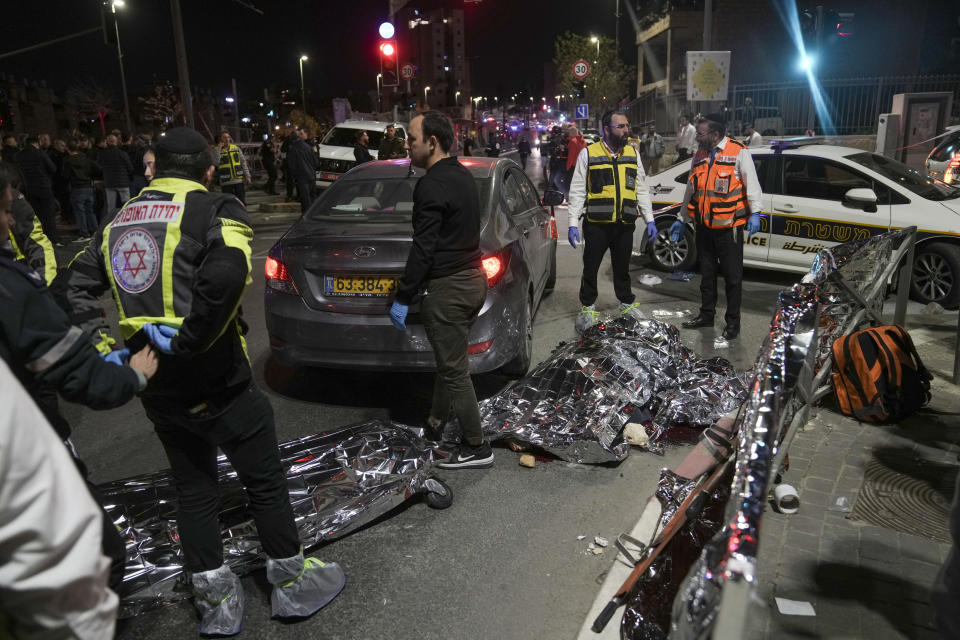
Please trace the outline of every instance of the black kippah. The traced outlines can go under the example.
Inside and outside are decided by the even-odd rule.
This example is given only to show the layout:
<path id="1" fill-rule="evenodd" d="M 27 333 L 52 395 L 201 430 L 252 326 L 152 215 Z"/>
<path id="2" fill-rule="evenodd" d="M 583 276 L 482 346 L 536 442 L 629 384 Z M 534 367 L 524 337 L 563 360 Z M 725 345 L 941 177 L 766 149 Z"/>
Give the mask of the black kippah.
<path id="1" fill-rule="evenodd" d="M 159 150 L 176 154 L 193 154 L 208 150 L 209 146 L 207 142 L 202 135 L 192 129 L 184 127 L 177 127 L 168 131 L 157 140 L 156 147 Z"/>

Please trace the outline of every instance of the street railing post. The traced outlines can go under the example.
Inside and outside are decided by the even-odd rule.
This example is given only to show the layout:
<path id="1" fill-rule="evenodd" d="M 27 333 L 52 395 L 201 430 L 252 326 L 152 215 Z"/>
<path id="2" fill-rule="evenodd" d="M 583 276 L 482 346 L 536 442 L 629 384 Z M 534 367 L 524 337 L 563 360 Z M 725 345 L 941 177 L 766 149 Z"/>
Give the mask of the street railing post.
<path id="1" fill-rule="evenodd" d="M 900 271 L 897 288 L 897 297 L 894 318 L 894 323 L 905 328 L 905 320 L 910 284 L 914 262 L 915 248 L 916 230 L 913 230 L 904 241 L 908 243 L 906 258 L 901 266 Z"/>

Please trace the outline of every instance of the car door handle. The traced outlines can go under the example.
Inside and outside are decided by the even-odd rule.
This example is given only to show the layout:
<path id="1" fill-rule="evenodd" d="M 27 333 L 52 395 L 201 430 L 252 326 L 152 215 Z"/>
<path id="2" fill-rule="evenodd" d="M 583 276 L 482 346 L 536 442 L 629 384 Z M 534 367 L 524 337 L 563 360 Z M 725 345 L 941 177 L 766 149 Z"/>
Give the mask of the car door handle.
<path id="1" fill-rule="evenodd" d="M 773 207 L 775 211 L 794 213 L 799 211 L 799 209 L 796 205 L 785 203 L 778 206 Z"/>

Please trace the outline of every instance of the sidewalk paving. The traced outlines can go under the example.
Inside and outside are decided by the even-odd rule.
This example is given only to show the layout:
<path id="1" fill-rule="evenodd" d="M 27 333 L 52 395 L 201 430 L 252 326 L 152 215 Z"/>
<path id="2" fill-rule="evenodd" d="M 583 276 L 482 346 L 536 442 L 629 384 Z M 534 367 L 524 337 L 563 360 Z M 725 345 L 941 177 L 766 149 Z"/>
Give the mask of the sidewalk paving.
<path id="1" fill-rule="evenodd" d="M 752 612 L 749 638 L 765 639 L 802 638 L 938 638 L 930 599 L 930 589 L 951 545 L 911 532 L 908 517 L 899 531 L 871 524 L 852 514 L 831 509 L 839 496 L 848 496 L 851 508 L 863 488 L 866 468 L 890 470 L 914 476 L 908 479 L 934 498 L 935 511 L 949 508 L 960 449 L 960 388 L 950 382 L 956 345 L 956 312 L 934 316 L 908 316 L 907 327 L 917 339 L 920 356 L 935 378 L 929 408 L 896 425 L 882 426 L 862 424 L 835 411 L 828 396 L 788 449 L 790 466 L 782 480 L 797 488 L 802 503 L 797 514 L 783 515 L 768 508 L 762 523 L 756 603 Z M 815 616 L 784 615 L 777 609 L 776 597 L 811 603 Z M 884 498 L 904 499 L 895 485 Z M 890 513 L 916 506 L 900 502 Z M 928 486 L 936 473 L 941 481 Z"/>

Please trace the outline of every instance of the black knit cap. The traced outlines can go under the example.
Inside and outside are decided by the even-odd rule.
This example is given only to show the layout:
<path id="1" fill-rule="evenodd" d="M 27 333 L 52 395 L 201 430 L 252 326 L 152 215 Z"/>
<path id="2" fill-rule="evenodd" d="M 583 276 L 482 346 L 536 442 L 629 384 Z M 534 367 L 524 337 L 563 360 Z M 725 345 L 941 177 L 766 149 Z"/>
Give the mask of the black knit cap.
<path id="1" fill-rule="evenodd" d="M 209 145 L 202 135 L 192 129 L 185 127 L 177 127 L 166 132 L 165 135 L 159 137 L 155 145 L 157 150 L 164 151 L 170 153 L 187 155 L 199 153 L 209 149 Z"/>

